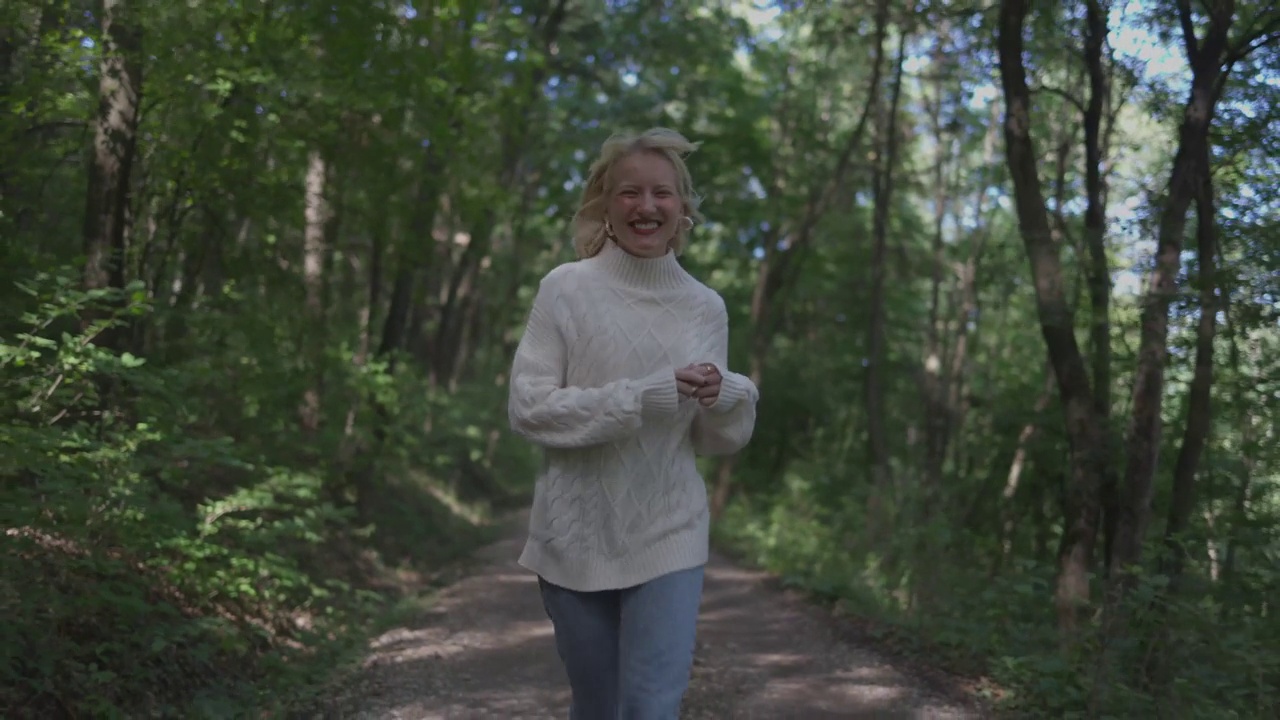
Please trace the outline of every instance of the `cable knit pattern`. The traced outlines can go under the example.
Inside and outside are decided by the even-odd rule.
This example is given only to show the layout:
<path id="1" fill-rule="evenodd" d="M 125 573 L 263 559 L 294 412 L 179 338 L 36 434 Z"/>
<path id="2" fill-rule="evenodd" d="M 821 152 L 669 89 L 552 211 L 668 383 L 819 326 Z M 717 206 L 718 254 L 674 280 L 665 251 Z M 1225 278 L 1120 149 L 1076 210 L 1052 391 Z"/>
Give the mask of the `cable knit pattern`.
<path id="1" fill-rule="evenodd" d="M 727 370 L 728 326 L 724 302 L 718 294 L 689 275 L 671 253 L 656 259 L 635 258 L 609 240 L 597 256 L 559 266 L 542 279 L 512 366 L 508 412 L 513 430 L 544 449 L 544 466 L 536 484 L 528 538 L 519 563 L 557 585 L 582 592 L 630 587 L 664 574 L 704 564 L 707 560 L 709 519 L 705 484 L 695 464 L 695 454 L 730 454 L 744 447 L 753 433 L 758 390 L 748 377 Z M 724 378 L 718 400 L 709 408 L 678 395 L 674 370 L 696 362 L 713 362 Z"/>

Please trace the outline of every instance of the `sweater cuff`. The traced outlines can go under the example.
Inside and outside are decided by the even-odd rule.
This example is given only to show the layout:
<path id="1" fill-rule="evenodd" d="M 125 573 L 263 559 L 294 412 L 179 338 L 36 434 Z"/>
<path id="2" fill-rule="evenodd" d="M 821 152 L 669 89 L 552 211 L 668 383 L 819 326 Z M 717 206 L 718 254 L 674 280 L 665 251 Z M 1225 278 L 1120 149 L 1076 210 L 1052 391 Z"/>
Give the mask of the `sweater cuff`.
<path id="1" fill-rule="evenodd" d="M 737 373 L 722 373 L 721 387 L 715 403 L 707 408 L 710 412 L 719 413 L 726 413 L 734 409 L 748 394 L 745 378 Z"/>
<path id="2" fill-rule="evenodd" d="M 640 388 L 641 411 L 642 417 L 663 418 L 673 416 L 678 409 L 679 397 L 674 372 L 670 369 L 663 369 L 637 381 Z"/>

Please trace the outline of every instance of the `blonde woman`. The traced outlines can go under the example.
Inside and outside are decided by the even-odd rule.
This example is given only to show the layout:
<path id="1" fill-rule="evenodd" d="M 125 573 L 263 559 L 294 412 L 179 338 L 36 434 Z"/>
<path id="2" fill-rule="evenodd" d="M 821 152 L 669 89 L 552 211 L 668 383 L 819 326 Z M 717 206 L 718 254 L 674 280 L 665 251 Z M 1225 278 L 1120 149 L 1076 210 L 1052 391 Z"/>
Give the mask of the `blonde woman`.
<path id="1" fill-rule="evenodd" d="M 513 363 L 508 410 L 512 429 L 544 450 L 545 461 L 536 485 L 528 535 L 519 563 L 538 575 L 542 597 L 572 692 L 571 720 L 675 720 L 688 684 L 708 545 L 709 516 L 704 482 L 695 464 L 695 454 L 728 454 L 740 450 L 752 436 L 758 392 L 748 377 L 729 371 L 727 314 L 722 297 L 684 271 L 677 258 L 701 214 L 684 157 L 696 147 L 677 132 L 660 129 L 609 138 L 593 165 L 572 225 L 578 260 L 557 267 L 542 279 Z"/>

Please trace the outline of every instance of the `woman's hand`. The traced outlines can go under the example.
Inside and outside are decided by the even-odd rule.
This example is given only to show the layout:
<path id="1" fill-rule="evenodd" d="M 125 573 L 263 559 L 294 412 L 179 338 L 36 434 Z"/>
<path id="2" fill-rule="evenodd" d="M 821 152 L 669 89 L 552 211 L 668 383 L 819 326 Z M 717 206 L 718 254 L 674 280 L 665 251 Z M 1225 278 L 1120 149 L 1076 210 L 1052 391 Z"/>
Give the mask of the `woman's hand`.
<path id="1" fill-rule="evenodd" d="M 705 372 L 695 365 L 690 365 L 683 368 L 675 370 L 675 376 L 677 383 L 678 392 L 685 398 L 691 398 L 696 397 L 696 393 L 701 389 L 705 382 Z"/>
<path id="2" fill-rule="evenodd" d="M 710 363 L 702 363 L 697 366 L 704 370 L 704 384 L 695 391 L 694 395 L 704 407 L 711 407 L 718 399 L 723 377 L 717 367 Z"/>
<path id="3" fill-rule="evenodd" d="M 715 403 L 718 398 L 722 380 L 722 376 L 714 364 L 708 363 L 698 363 L 676 370 L 676 377 L 679 391 L 683 396 L 697 399 L 705 407 L 709 407 Z"/>

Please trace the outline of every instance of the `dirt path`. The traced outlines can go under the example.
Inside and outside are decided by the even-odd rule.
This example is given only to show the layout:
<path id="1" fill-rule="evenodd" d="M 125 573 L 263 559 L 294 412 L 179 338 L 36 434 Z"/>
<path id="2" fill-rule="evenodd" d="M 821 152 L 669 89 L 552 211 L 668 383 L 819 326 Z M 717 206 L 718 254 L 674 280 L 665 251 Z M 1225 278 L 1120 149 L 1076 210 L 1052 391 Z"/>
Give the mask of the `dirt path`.
<path id="1" fill-rule="evenodd" d="M 517 523 L 509 537 L 479 551 L 474 571 L 443 591 L 428 613 L 374 640 L 362 672 L 338 703 L 344 710 L 329 717 L 387 720 L 567 718 L 568 692 L 533 576 L 516 565 L 524 527 Z M 932 695 L 921 683 L 873 652 L 840 641 L 822 612 L 767 586 L 764 574 L 741 569 L 718 555 L 708 565 L 693 678 L 684 705 L 683 719 L 744 720 L 851 718 L 977 718 L 978 714 Z"/>

